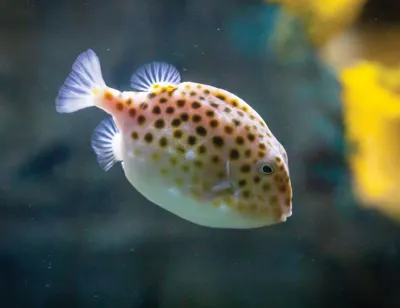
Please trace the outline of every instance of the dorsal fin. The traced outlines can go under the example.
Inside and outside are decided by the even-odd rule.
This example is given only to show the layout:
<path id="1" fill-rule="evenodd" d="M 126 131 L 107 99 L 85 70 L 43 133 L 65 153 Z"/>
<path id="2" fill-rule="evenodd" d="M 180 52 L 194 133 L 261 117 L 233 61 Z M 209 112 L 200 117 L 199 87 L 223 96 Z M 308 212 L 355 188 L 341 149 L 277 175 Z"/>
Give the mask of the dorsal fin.
<path id="1" fill-rule="evenodd" d="M 153 63 L 146 64 L 137 69 L 131 78 L 131 87 L 138 91 L 142 91 L 146 92 L 150 90 L 154 84 L 159 83 L 166 83 L 174 85 L 178 85 L 180 83 L 181 79 L 179 72 L 176 67 L 172 65 L 165 62 L 151 62 Z"/>

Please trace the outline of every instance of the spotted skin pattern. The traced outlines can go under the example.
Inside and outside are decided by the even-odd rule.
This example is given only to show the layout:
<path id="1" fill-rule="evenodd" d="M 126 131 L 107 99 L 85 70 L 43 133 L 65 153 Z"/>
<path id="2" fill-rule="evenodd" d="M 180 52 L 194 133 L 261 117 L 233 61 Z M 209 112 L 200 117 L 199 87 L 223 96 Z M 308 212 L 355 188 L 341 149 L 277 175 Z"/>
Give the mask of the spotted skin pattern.
<path id="1" fill-rule="evenodd" d="M 189 82 L 184 82 L 178 85 L 166 84 L 154 84 L 148 92 L 121 92 L 104 90 L 103 103 L 115 117 L 124 135 L 125 152 L 141 164 L 145 164 L 148 172 L 158 173 L 163 185 L 170 187 L 182 194 L 215 207 L 225 206 L 246 216 L 268 217 L 277 222 L 283 221 L 291 214 L 292 194 L 286 152 L 273 135 L 259 114 L 241 99 L 227 91 L 206 85 Z M 265 174 L 262 169 L 265 163 L 274 170 L 272 174 Z"/>

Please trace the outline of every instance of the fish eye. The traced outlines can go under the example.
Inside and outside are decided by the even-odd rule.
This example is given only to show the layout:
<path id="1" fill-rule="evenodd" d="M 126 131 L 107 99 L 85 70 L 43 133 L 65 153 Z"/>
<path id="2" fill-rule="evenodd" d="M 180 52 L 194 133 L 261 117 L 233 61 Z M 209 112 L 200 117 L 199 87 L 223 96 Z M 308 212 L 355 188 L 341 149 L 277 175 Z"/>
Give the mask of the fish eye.
<path id="1" fill-rule="evenodd" d="M 270 174 L 274 172 L 272 171 L 274 171 L 272 167 L 268 165 L 262 165 L 261 168 L 261 172 L 265 174 Z"/>

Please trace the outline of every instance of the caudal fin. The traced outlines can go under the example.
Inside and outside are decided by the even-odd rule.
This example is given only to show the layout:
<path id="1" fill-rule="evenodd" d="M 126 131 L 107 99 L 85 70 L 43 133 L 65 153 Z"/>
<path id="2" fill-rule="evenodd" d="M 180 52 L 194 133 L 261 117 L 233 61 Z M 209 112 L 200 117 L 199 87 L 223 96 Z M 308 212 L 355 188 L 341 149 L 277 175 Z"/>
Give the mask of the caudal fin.
<path id="1" fill-rule="evenodd" d="M 71 72 L 60 89 L 56 101 L 56 110 L 60 113 L 71 113 L 87 107 L 94 106 L 94 101 L 95 95 L 93 90 L 100 89 L 106 86 L 102 76 L 100 62 L 95 52 L 89 49 L 78 56 L 73 65 Z"/>

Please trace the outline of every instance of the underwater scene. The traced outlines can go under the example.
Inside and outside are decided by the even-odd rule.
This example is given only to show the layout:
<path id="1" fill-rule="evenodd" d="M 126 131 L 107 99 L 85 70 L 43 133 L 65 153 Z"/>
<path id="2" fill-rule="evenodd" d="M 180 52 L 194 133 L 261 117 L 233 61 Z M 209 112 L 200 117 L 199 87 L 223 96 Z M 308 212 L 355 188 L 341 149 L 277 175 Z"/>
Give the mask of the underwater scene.
<path id="1" fill-rule="evenodd" d="M 0 47 L 0 134 L 2 167 L 0 174 L 0 308 L 29 307 L 282 307 L 311 308 L 326 307 L 400 307 L 400 151 L 400 2 L 389 0 L 169 0 L 1 0 L 0 7 L 2 43 Z"/>

